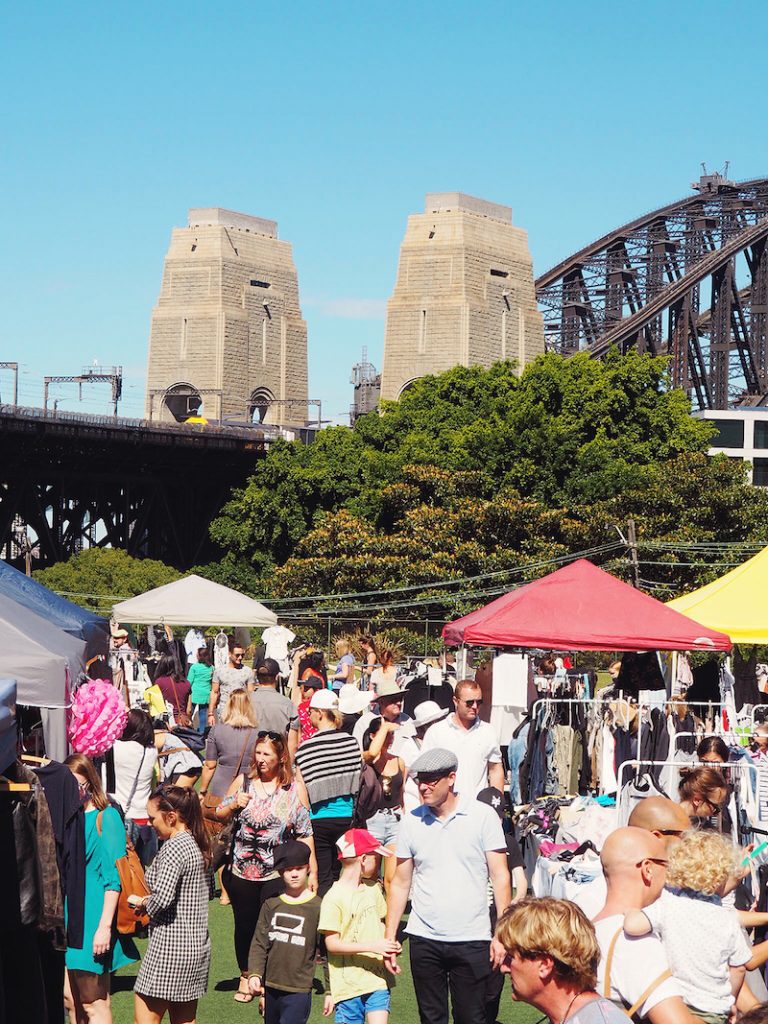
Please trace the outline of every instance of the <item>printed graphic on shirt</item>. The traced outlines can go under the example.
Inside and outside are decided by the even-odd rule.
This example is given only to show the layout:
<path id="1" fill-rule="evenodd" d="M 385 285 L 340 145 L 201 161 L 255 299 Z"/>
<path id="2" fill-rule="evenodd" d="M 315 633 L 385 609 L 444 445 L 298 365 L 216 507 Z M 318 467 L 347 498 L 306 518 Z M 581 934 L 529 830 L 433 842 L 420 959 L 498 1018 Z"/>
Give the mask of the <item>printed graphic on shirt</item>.
<path id="1" fill-rule="evenodd" d="M 305 918 L 297 915 L 290 914 L 277 910 L 273 915 L 270 924 L 269 939 L 273 942 L 290 943 L 294 945 L 304 947 L 306 943 L 306 938 L 304 934 Z"/>

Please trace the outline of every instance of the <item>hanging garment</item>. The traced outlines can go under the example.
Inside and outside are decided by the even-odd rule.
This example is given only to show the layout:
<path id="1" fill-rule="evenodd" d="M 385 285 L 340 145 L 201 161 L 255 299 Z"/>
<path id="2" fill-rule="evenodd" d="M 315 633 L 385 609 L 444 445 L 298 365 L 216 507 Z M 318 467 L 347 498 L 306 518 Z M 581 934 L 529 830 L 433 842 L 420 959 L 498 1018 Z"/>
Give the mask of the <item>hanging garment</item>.
<path id="1" fill-rule="evenodd" d="M 738 645 L 734 645 L 733 652 L 734 697 L 736 710 L 740 712 L 745 705 L 755 705 L 761 703 L 761 696 L 757 680 L 757 649 L 754 645 L 747 648 L 748 655 L 745 660 Z"/>
<path id="2" fill-rule="evenodd" d="M 651 796 L 669 797 L 667 793 L 662 790 L 648 771 L 636 777 L 632 779 L 624 785 L 618 795 L 617 802 L 618 827 L 625 826 L 635 806 L 642 800 Z"/>
<path id="3" fill-rule="evenodd" d="M 71 770 L 56 761 L 36 768 L 35 773 L 43 788 L 50 812 L 62 889 L 68 903 L 67 940 L 69 945 L 79 948 L 83 945 L 83 926 L 85 903 L 85 834 L 84 817 L 77 784 Z"/>

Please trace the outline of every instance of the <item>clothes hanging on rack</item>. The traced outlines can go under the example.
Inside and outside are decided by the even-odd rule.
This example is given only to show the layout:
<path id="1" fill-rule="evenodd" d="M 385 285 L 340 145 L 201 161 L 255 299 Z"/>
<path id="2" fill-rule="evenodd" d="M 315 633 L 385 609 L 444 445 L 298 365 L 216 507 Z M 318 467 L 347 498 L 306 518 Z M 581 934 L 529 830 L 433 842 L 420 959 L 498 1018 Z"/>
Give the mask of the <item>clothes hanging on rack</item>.
<path id="1" fill-rule="evenodd" d="M 38 1021 L 42 1024 L 63 1024 L 64 942 L 63 897 L 51 815 L 45 793 L 36 775 L 20 761 L 6 768 L 5 776 L 28 788 L 24 791 L 3 791 L 0 795 L 0 1021 Z"/>
<path id="2" fill-rule="evenodd" d="M 748 647 L 748 655 L 745 659 L 738 645 L 734 645 L 733 652 L 734 698 L 736 710 L 740 712 L 745 705 L 755 705 L 761 703 L 761 696 L 757 680 L 757 649 L 754 645 Z"/>

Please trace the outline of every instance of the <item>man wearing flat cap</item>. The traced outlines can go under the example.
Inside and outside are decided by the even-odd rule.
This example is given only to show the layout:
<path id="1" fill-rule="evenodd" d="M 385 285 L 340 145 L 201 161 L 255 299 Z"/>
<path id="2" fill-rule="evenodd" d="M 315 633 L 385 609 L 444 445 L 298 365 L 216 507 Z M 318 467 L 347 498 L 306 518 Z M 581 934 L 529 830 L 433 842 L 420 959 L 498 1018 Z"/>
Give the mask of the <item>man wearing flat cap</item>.
<path id="1" fill-rule="evenodd" d="M 499 816 L 488 806 L 472 797 L 463 799 L 454 791 L 458 761 L 452 750 L 435 748 L 422 753 L 409 769 L 416 780 L 422 804 L 403 817 L 397 847 L 397 868 L 389 891 L 386 937 L 394 940 L 410 893 L 412 906 L 406 930 L 409 934 L 410 959 L 421 1024 L 446 1024 L 449 988 L 455 1024 L 485 1024 L 485 989 L 492 968 L 500 966 L 505 950 L 491 939 L 487 897 L 489 877 L 499 917 L 511 903 L 510 877 L 506 861 L 506 843 Z M 394 955 L 384 961 L 393 974 L 400 971 Z"/>

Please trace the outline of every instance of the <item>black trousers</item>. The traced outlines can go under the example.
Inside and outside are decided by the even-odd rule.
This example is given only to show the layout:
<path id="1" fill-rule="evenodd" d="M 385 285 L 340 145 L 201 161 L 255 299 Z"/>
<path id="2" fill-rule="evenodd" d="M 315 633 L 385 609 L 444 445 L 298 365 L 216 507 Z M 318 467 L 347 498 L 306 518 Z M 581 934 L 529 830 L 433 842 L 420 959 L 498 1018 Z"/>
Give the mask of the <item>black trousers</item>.
<path id="1" fill-rule="evenodd" d="M 307 1024 L 311 1009 L 311 992 L 287 992 L 271 987 L 265 987 L 265 1024 Z"/>
<path id="2" fill-rule="evenodd" d="M 250 947 L 263 903 L 267 899 L 280 894 L 283 890 L 283 881 L 281 877 L 265 881 L 251 881 L 238 877 L 229 870 L 224 875 L 224 883 L 232 905 L 234 921 L 234 943 L 237 962 L 240 972 L 247 972 Z"/>
<path id="3" fill-rule="evenodd" d="M 448 995 L 450 993 L 454 1024 L 486 1024 L 486 989 L 491 970 L 489 941 L 448 942 L 409 936 L 411 970 L 421 1024 L 449 1024 Z"/>
<path id="4" fill-rule="evenodd" d="M 338 879 L 340 871 L 340 863 L 335 843 L 351 826 L 351 818 L 319 818 L 312 821 L 316 857 L 318 865 L 318 896 L 323 897 L 334 882 Z"/>

